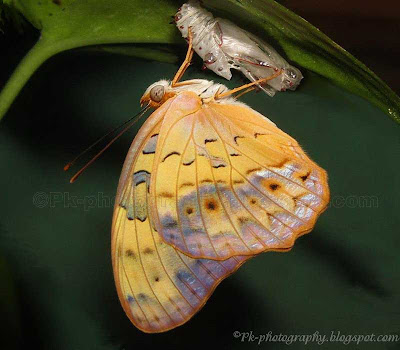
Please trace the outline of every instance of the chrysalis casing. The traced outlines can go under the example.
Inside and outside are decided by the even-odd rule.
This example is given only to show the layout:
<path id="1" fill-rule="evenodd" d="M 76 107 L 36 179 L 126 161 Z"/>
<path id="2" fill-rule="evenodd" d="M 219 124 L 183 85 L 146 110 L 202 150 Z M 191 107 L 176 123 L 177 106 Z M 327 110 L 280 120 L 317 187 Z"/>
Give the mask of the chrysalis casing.
<path id="1" fill-rule="evenodd" d="M 183 37 L 187 38 L 189 26 L 193 35 L 193 47 L 196 53 L 203 59 L 205 67 L 228 80 L 232 78 L 231 67 L 240 71 L 250 80 L 254 81 L 271 76 L 281 68 L 284 72 L 276 78 L 267 82 L 268 85 L 258 86 L 269 95 L 273 96 L 276 91 L 295 90 L 303 77 L 300 71 L 292 66 L 275 51 L 271 46 L 250 33 L 240 28 L 228 20 L 220 18 L 214 18 L 212 14 L 201 7 L 197 1 L 189 1 L 180 8 L 175 16 L 175 22 Z"/>

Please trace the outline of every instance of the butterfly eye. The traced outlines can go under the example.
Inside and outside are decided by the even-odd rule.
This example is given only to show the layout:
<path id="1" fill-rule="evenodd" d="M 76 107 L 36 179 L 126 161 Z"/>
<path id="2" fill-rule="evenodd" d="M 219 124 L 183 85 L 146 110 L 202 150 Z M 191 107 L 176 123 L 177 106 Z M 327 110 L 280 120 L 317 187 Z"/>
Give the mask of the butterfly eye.
<path id="1" fill-rule="evenodd" d="M 155 102 L 159 102 L 162 100 L 165 91 L 164 86 L 160 85 L 157 85 L 153 87 L 150 92 L 150 98 Z"/>

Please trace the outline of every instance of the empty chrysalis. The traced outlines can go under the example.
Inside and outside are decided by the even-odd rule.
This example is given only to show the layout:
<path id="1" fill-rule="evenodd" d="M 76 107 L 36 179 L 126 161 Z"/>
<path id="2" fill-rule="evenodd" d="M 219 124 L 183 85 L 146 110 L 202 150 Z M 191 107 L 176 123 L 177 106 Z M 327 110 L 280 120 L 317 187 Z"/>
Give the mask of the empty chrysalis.
<path id="1" fill-rule="evenodd" d="M 282 69 L 282 74 L 259 87 L 270 96 L 274 96 L 276 91 L 295 90 L 303 77 L 300 71 L 292 66 L 275 51 L 271 46 L 254 35 L 240 28 L 228 20 L 220 18 L 214 18 L 212 14 L 201 7 L 198 1 L 189 1 L 180 8 L 175 16 L 175 22 L 183 37 L 187 38 L 189 26 L 193 35 L 193 50 L 204 60 L 204 66 L 219 75 L 229 80 L 232 78 L 231 68 L 241 71 L 250 81 L 254 81 L 271 76 L 278 71 Z"/>

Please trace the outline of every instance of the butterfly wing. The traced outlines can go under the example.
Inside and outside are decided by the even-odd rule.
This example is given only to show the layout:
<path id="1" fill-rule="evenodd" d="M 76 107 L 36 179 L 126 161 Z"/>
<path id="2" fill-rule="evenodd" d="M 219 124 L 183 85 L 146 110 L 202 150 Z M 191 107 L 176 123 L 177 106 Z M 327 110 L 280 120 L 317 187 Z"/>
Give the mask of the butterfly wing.
<path id="1" fill-rule="evenodd" d="M 149 209 L 149 187 L 159 131 L 164 117 L 174 105 L 172 98 L 150 116 L 136 137 L 127 156 L 121 176 L 115 204 L 112 234 L 112 256 L 114 275 L 120 301 L 126 313 L 134 325 L 143 331 L 152 333 L 166 331 L 184 323 L 194 315 L 205 303 L 220 281 L 236 270 L 248 257 L 234 257 L 224 261 L 217 261 L 202 259 L 191 259 L 164 242 L 154 229 Z"/>
<path id="2" fill-rule="evenodd" d="M 158 232 L 165 241 L 191 257 L 224 260 L 236 255 L 251 255 L 270 250 L 287 250 L 292 247 L 296 238 L 312 229 L 318 217 L 326 207 L 329 199 L 329 191 L 326 172 L 317 165 L 305 154 L 296 141 L 260 114 L 241 103 L 226 104 L 208 103 L 195 112 L 177 120 L 172 117 L 166 117 L 161 130 L 154 163 L 151 192 L 153 219 Z"/>

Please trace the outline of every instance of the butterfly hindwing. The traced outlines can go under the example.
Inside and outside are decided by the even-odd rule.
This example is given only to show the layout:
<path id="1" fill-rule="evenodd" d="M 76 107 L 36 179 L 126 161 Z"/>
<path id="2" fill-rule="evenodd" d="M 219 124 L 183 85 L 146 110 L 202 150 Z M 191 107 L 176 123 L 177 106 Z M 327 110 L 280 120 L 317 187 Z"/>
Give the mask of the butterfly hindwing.
<path id="1" fill-rule="evenodd" d="M 267 119 L 243 104 L 237 103 L 226 104 L 209 102 L 191 113 L 176 118 L 172 112 L 166 117 L 160 130 L 160 137 L 154 161 L 151 191 L 152 204 L 151 208 L 158 232 L 165 241 L 191 257 L 221 260 L 240 255 L 252 255 L 268 250 L 287 250 L 292 247 L 296 238 L 312 229 L 318 216 L 326 207 L 329 197 L 326 172 L 313 162 L 302 150 L 296 141 L 279 129 Z M 198 97 L 187 93 L 186 99 L 194 105 Z"/>

